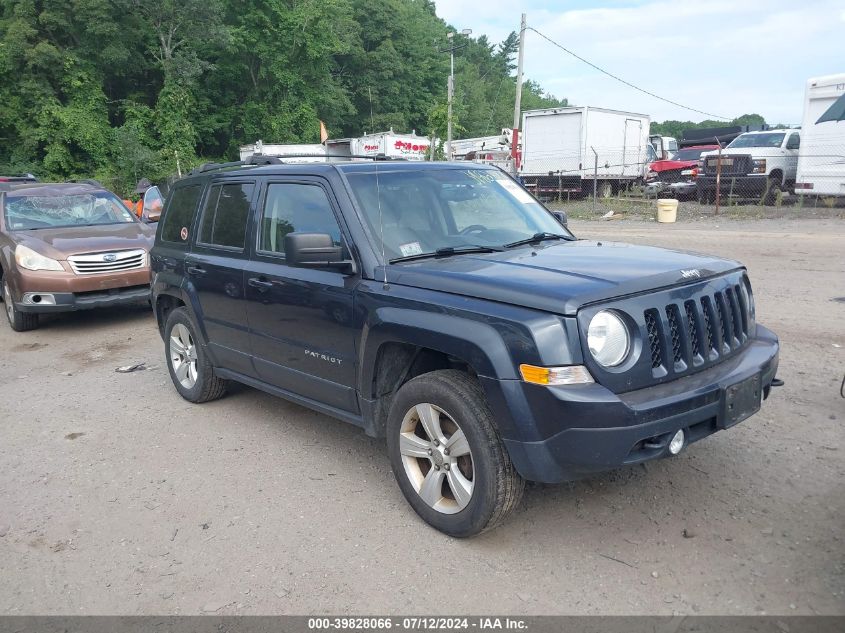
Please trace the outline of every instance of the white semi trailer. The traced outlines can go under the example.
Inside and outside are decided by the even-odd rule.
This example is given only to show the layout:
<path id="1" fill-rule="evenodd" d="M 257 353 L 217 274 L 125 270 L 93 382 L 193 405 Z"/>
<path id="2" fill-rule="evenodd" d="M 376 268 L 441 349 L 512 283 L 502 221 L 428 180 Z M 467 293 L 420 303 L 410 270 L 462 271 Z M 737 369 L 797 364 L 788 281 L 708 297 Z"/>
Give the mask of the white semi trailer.
<path id="1" fill-rule="evenodd" d="M 647 165 L 654 156 L 649 140 L 650 117 L 646 115 L 594 107 L 564 107 L 523 112 L 521 144 L 518 173 L 525 185 L 539 197 L 547 198 L 565 192 L 592 192 L 594 181 L 599 196 L 607 198 L 617 191 L 643 179 Z"/>
<path id="2" fill-rule="evenodd" d="M 843 105 L 837 102 L 845 99 L 845 73 L 808 79 L 806 86 L 800 145 L 798 156 L 795 192 L 800 195 L 817 196 L 845 196 L 845 121 L 825 116 L 829 109 Z"/>

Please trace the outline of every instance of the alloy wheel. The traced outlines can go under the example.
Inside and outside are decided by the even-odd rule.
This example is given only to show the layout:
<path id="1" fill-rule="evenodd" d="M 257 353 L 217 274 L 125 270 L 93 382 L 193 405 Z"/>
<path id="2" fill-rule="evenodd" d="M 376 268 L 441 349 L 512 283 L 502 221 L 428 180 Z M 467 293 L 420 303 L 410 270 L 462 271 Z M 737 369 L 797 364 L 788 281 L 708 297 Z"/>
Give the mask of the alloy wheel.
<path id="1" fill-rule="evenodd" d="M 11 323 L 14 321 L 15 311 L 14 304 L 11 295 L 9 287 L 7 282 L 4 282 L 3 287 L 3 300 L 5 305 L 7 317 Z"/>
<path id="2" fill-rule="evenodd" d="M 420 403 L 411 408 L 405 415 L 400 429 L 399 450 L 406 475 L 415 490 L 427 505 L 443 514 L 454 514 L 463 510 L 469 504 L 474 490 L 475 474 L 471 451 L 466 436 L 452 416 L 431 403 Z"/>
<path id="3" fill-rule="evenodd" d="M 170 362 L 176 378 L 185 389 L 193 388 L 197 380 L 197 353 L 196 346 L 190 332 L 186 326 L 178 322 L 171 330 L 170 341 Z"/>

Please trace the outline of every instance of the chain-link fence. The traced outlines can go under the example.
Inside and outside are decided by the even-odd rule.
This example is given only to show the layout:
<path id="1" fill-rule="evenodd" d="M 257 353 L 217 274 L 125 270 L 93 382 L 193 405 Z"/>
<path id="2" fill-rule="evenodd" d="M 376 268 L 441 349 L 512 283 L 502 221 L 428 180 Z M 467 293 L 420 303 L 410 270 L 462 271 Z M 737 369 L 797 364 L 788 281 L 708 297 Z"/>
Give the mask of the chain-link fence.
<path id="1" fill-rule="evenodd" d="M 642 207 L 652 209 L 656 198 L 674 198 L 702 208 L 755 206 L 823 209 L 845 207 L 845 142 L 827 139 L 811 139 L 803 146 L 797 130 L 762 132 L 759 138 L 743 142 L 741 137 L 729 147 L 720 149 L 717 144 L 682 148 L 666 159 L 655 160 L 650 148 L 590 147 L 586 153 L 578 150 L 522 156 L 517 169 L 514 161 L 498 161 L 494 163 L 514 175 L 539 199 L 557 208 L 573 207 L 580 212 L 603 214 Z"/>

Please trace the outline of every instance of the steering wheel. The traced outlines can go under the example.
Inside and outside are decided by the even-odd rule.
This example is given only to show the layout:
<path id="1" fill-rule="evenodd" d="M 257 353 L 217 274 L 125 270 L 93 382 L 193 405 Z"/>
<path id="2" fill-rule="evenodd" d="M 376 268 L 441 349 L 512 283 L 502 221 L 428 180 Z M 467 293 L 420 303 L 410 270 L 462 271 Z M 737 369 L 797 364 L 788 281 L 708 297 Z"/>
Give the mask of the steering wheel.
<path id="1" fill-rule="evenodd" d="M 487 231 L 487 227 L 478 224 L 474 224 L 466 227 L 458 232 L 461 235 L 468 235 L 475 232 L 479 232 L 478 233 Z"/>

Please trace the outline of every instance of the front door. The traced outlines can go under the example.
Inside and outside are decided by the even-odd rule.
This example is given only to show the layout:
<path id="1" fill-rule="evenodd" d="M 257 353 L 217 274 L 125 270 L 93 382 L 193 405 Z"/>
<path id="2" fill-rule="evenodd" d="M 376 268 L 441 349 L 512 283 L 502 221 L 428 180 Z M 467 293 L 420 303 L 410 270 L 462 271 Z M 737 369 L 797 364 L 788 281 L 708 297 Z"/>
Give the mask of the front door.
<path id="1" fill-rule="evenodd" d="M 335 244 L 344 246 L 342 234 L 335 211 L 337 205 L 319 179 L 298 179 L 294 181 L 268 181 L 262 194 L 256 227 L 256 249 L 248 265 L 245 279 L 252 350 L 257 375 L 263 381 L 290 392 L 348 412 L 358 413 L 357 397 L 355 393 L 356 333 L 360 331 L 353 312 L 353 292 L 359 278 L 330 269 L 304 268 L 286 265 L 284 249 L 285 237 L 290 231 L 330 234 Z"/>
<path id="2" fill-rule="evenodd" d="M 246 316 L 244 285 L 244 268 L 249 256 L 245 237 L 257 188 L 254 181 L 245 180 L 214 184 L 209 189 L 196 230 L 197 234 L 190 254 L 186 259 L 186 277 L 193 286 L 202 312 L 200 319 L 212 353 L 221 367 L 254 377 L 250 353 L 250 342 Z"/>

